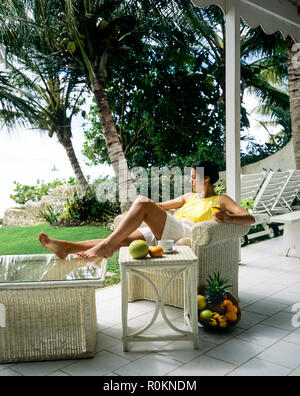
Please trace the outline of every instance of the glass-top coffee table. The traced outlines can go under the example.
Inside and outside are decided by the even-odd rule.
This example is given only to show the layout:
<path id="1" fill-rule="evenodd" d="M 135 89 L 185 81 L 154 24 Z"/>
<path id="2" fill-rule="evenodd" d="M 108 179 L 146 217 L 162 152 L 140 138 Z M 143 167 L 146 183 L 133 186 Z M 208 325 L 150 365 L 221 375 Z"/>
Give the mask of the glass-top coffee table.
<path id="1" fill-rule="evenodd" d="M 95 302 L 95 290 L 104 287 L 107 259 L 91 262 L 79 258 L 75 255 L 69 255 L 66 260 L 62 260 L 53 255 L 24 255 L 20 256 L 0 256 L 0 362 L 48 360 L 92 357 L 95 352 L 97 320 Z"/>

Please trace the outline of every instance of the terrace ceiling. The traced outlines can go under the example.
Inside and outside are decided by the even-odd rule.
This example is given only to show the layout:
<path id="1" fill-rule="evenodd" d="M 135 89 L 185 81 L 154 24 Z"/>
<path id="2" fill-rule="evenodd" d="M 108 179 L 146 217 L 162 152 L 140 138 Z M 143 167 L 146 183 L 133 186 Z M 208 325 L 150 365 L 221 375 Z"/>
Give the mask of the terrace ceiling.
<path id="1" fill-rule="evenodd" d="M 240 14 L 243 19 L 250 27 L 255 28 L 259 26 L 268 34 L 273 34 L 279 31 L 286 37 L 290 35 L 296 42 L 300 43 L 300 16 L 297 9 L 297 0 L 240 0 Z M 200 7 L 205 7 L 213 4 L 218 5 L 226 14 L 226 4 L 227 0 L 191 0 L 194 5 Z"/>

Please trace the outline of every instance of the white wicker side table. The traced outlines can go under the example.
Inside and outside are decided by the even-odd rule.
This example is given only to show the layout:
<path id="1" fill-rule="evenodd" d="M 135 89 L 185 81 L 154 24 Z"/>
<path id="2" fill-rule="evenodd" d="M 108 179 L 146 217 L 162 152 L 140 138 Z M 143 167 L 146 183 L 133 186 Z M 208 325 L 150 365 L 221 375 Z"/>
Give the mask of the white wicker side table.
<path id="1" fill-rule="evenodd" d="M 106 271 L 106 259 L 101 262 L 88 262 L 70 254 L 67 260 L 61 260 L 53 255 L 24 255 L 22 256 L 0 256 L 0 305 L 2 309 L 2 320 L 0 324 L 0 362 L 13 362 L 47 360 L 83 358 L 90 357 L 95 354 L 97 323 L 95 300 L 95 290 L 104 286 Z"/>
<path id="2" fill-rule="evenodd" d="M 178 246 L 174 252 L 170 254 L 165 254 L 159 258 L 152 258 L 147 256 L 145 259 L 134 259 L 130 256 L 128 247 L 124 247 L 120 249 L 119 260 L 121 275 L 122 304 L 123 348 L 124 352 L 128 350 L 128 342 L 139 341 L 163 341 L 167 340 L 174 341 L 192 340 L 194 349 L 198 348 L 197 286 L 197 277 L 198 257 L 193 253 L 192 249 L 186 246 Z M 152 319 L 146 326 L 132 334 L 128 334 L 128 326 L 127 322 L 128 310 L 128 273 L 133 274 L 145 280 L 153 289 L 155 296 L 155 311 Z M 185 322 L 189 327 L 190 331 L 185 331 L 174 326 L 167 317 L 165 310 L 164 298 L 168 287 L 175 279 L 183 274 L 184 286 L 184 318 Z M 180 335 L 153 336 L 151 335 L 141 335 L 153 325 L 160 311 L 167 325 Z M 155 271 L 170 270 L 174 270 L 174 274 L 160 291 L 156 286 L 145 274 L 140 272 L 146 270 Z"/>

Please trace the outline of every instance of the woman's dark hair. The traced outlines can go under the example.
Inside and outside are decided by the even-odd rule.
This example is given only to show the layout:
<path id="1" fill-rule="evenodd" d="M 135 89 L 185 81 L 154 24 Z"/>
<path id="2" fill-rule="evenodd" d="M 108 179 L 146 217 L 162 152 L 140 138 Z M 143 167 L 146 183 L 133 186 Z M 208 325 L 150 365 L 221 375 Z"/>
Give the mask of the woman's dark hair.
<path id="1" fill-rule="evenodd" d="M 200 162 L 197 162 L 192 165 L 192 168 L 196 170 L 197 173 L 197 168 L 204 168 L 204 177 L 207 176 L 211 177 L 210 178 L 210 182 L 212 185 L 216 183 L 219 179 L 219 168 L 217 164 L 213 161 L 204 161 Z M 198 173 L 199 175 L 199 170 Z"/>

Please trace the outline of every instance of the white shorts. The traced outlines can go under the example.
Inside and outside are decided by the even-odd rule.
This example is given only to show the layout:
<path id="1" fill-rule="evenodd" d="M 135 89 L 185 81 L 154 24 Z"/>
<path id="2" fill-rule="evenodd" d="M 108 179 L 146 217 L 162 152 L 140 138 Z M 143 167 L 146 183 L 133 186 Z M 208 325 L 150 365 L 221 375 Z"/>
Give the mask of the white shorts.
<path id="1" fill-rule="evenodd" d="M 174 217 L 169 214 L 167 214 L 166 220 L 161 239 L 172 239 L 176 243 L 177 241 L 185 236 L 185 230 L 183 224 L 178 220 Z M 157 244 L 157 240 L 151 229 L 148 227 L 141 227 L 143 228 L 138 228 L 138 232 L 139 230 L 143 235 L 146 242 L 151 246 L 156 246 Z"/>

